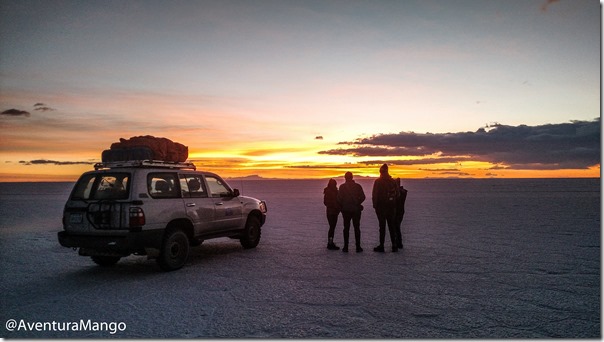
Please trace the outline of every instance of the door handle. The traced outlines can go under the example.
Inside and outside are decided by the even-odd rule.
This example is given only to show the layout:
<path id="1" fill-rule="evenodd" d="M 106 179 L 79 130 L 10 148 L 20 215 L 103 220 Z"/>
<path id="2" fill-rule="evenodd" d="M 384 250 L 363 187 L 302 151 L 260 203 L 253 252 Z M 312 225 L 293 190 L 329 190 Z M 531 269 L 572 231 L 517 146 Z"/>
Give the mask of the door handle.
<path id="1" fill-rule="evenodd" d="M 219 206 L 224 204 L 222 203 L 224 202 L 216 202 L 218 203 L 214 203 Z"/>
<path id="2" fill-rule="evenodd" d="M 187 203 L 186 206 L 189 207 L 194 207 L 197 205 L 194 203 Z"/>

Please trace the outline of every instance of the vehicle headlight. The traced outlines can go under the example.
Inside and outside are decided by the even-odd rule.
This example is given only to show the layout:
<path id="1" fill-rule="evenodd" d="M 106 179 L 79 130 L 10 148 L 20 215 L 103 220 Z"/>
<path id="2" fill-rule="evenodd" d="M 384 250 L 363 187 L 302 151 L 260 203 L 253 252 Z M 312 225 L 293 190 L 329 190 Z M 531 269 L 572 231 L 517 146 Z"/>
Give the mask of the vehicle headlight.
<path id="1" fill-rule="evenodd" d="M 262 213 L 266 213 L 267 211 L 267 206 L 265 201 L 260 201 L 259 206 L 260 210 Z"/>

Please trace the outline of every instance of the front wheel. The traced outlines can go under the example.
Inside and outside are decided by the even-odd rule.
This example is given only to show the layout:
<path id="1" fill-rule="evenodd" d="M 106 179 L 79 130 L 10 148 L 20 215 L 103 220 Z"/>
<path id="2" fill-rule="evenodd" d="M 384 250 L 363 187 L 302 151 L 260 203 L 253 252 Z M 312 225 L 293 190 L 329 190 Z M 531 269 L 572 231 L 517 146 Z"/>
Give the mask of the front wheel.
<path id="1" fill-rule="evenodd" d="M 255 216 L 250 216 L 247 220 L 245 228 L 242 236 L 240 239 L 242 246 L 246 249 L 255 248 L 258 244 L 260 240 L 261 234 L 261 226 L 259 220 Z"/>
<path id="2" fill-rule="evenodd" d="M 161 247 L 159 256 L 157 260 L 158 263 L 161 268 L 166 271 L 173 271 L 182 268 L 188 259 L 189 251 L 189 240 L 187 235 L 181 230 L 172 230 L 167 232 Z"/>

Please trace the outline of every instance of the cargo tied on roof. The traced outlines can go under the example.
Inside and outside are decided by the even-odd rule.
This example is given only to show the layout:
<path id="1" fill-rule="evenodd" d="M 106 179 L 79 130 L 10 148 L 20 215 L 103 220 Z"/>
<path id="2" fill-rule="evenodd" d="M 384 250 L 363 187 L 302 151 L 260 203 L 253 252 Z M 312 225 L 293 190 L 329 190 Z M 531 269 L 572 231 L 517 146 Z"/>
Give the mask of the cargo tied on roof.
<path id="1" fill-rule="evenodd" d="M 111 162 L 141 160 L 153 160 L 173 162 L 185 162 L 188 158 L 188 147 L 182 144 L 178 143 L 166 138 L 158 137 L 148 135 L 146 136 L 138 136 L 127 139 L 120 138 L 120 141 L 112 144 L 109 149 L 102 152 L 102 162 Z"/>

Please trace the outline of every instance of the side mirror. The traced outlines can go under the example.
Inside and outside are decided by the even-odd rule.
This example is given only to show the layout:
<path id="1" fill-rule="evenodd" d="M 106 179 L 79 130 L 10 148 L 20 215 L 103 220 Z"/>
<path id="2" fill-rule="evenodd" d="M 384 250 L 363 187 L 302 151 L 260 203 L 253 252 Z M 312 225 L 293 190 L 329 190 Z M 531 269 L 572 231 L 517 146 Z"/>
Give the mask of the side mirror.
<path id="1" fill-rule="evenodd" d="M 234 189 L 233 192 L 233 196 L 236 197 L 240 196 L 240 191 L 238 189 Z"/>

